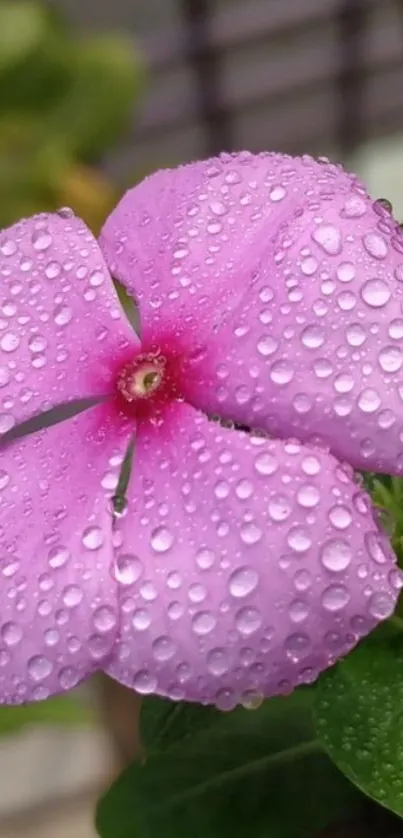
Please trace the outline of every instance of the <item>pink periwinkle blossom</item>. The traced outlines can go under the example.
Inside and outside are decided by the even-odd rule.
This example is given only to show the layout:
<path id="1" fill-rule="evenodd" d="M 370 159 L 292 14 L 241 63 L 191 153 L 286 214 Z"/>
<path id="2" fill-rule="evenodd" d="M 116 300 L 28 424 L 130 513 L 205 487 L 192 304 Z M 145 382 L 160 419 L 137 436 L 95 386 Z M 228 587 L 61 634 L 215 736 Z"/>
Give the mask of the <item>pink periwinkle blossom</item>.
<path id="1" fill-rule="evenodd" d="M 22 220 L 0 234 L 1 308 L 0 331 L 0 532 L 1 556 L 0 695 L 3 703 L 37 700 L 72 687 L 98 669 L 141 693 L 215 704 L 224 709 L 288 691 L 315 678 L 393 611 L 402 582 L 393 553 L 354 469 L 403 473 L 403 236 L 386 203 L 372 200 L 358 179 L 326 161 L 280 155 L 240 153 L 156 173 L 128 192 L 107 220 L 98 244 L 82 221 L 67 211 Z M 19 438 L 15 430 L 23 422 L 58 405 L 93 397 L 91 407 L 64 421 Z M 135 334 L 120 305 L 111 276 L 122 283 L 139 304 L 142 340 Z M 135 453 L 124 502 L 117 494 L 122 464 L 132 439 Z"/>

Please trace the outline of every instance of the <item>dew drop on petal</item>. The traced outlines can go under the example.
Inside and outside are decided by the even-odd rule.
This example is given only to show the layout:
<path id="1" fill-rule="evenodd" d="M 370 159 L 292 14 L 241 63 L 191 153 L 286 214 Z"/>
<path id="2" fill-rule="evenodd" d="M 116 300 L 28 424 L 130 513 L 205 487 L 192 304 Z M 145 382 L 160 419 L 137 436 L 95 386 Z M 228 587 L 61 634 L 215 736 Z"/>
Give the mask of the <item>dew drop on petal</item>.
<path id="1" fill-rule="evenodd" d="M 133 688 L 139 693 L 143 695 L 151 694 L 155 692 L 157 688 L 157 679 L 153 674 L 146 670 L 139 670 L 135 675 L 133 679 Z"/>
<path id="2" fill-rule="evenodd" d="M 161 526 L 153 530 L 151 537 L 151 545 L 155 552 L 160 553 L 164 553 L 169 551 L 174 541 L 174 537 L 171 531 L 167 527 Z"/>
<path id="3" fill-rule="evenodd" d="M 193 617 L 192 622 L 192 627 L 195 634 L 202 636 L 209 634 L 216 626 L 216 618 L 211 612 L 203 611 L 198 613 Z"/>
<path id="4" fill-rule="evenodd" d="M 41 681 L 50 675 L 53 669 L 53 665 L 48 659 L 43 656 L 38 655 L 32 657 L 28 660 L 27 669 L 30 676 L 34 681 Z"/>
<path id="5" fill-rule="evenodd" d="M 221 648 L 214 648 L 207 654 L 207 667 L 210 673 L 218 677 L 222 676 L 228 671 L 229 665 L 228 659 L 228 655 L 225 649 Z"/>
<path id="6" fill-rule="evenodd" d="M 85 547 L 90 550 L 98 550 L 103 544 L 103 535 L 102 530 L 98 527 L 92 526 L 85 529 L 82 540 Z"/>
<path id="7" fill-rule="evenodd" d="M 330 255 L 338 255 L 341 251 L 342 247 L 341 234 L 337 228 L 331 225 L 321 225 L 316 229 L 312 235 L 312 237 L 316 243 L 320 245 L 324 252 Z"/>
<path id="8" fill-rule="evenodd" d="M 377 592 L 371 596 L 368 602 L 368 609 L 371 616 L 378 620 L 386 619 L 392 615 L 395 609 L 395 601 L 388 593 Z"/>
<path id="9" fill-rule="evenodd" d="M 346 506 L 340 505 L 334 505 L 329 511 L 329 519 L 334 528 L 339 530 L 343 530 L 349 527 L 352 521 L 352 516 L 350 510 Z"/>
<path id="10" fill-rule="evenodd" d="M 196 554 L 196 562 L 200 570 L 209 570 L 213 565 L 215 561 L 215 556 L 214 552 L 204 546 L 203 548 L 200 548 Z"/>
<path id="11" fill-rule="evenodd" d="M 343 585 L 338 585 L 334 584 L 327 587 L 323 593 L 322 598 L 322 606 L 328 611 L 333 612 L 342 610 L 347 604 L 350 598 L 349 590 Z"/>
<path id="12" fill-rule="evenodd" d="M 374 278 L 366 281 L 362 287 L 361 292 L 361 296 L 365 303 L 371 307 L 378 308 L 384 307 L 391 297 L 391 293 L 387 284 L 382 279 Z"/>
<path id="13" fill-rule="evenodd" d="M 260 541 L 263 534 L 261 529 L 254 523 L 251 522 L 242 524 L 240 534 L 243 542 L 248 545 L 253 545 Z"/>
<path id="14" fill-rule="evenodd" d="M 128 554 L 121 554 L 116 557 L 113 569 L 114 576 L 117 582 L 122 585 L 132 585 L 139 579 L 143 571 L 143 566 L 139 558 L 134 555 Z"/>
<path id="15" fill-rule="evenodd" d="M 258 455 L 255 461 L 255 467 L 256 471 L 260 474 L 269 476 L 273 474 L 277 471 L 278 467 L 278 462 L 273 454 L 266 452 Z"/>
<path id="16" fill-rule="evenodd" d="M 231 575 L 229 581 L 229 590 L 232 595 L 237 598 L 241 598 L 249 595 L 256 589 L 259 579 L 258 573 L 253 569 L 245 566 L 234 571 Z"/>
<path id="17" fill-rule="evenodd" d="M 235 618 L 236 626 L 241 635 L 248 636 L 256 632 L 260 628 L 262 621 L 261 615 L 257 609 L 252 607 L 246 607 L 241 609 L 236 613 Z"/>
<path id="18" fill-rule="evenodd" d="M 352 558 L 352 551 L 349 543 L 342 539 L 335 538 L 329 540 L 321 547 L 320 554 L 320 558 L 323 565 L 327 570 L 334 572 L 340 572 L 345 570 L 351 562 Z"/>

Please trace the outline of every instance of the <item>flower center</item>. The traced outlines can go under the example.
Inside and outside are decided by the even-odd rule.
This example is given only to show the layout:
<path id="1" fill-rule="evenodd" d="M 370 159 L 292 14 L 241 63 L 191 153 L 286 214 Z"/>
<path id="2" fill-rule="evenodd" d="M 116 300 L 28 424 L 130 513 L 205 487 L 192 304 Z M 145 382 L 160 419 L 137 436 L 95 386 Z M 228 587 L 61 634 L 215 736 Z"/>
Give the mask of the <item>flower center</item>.
<path id="1" fill-rule="evenodd" d="M 151 353 L 140 355 L 132 361 L 123 367 L 118 376 L 117 381 L 117 387 L 119 392 L 126 402 L 131 403 L 139 400 L 148 399 L 153 396 L 163 383 L 166 359 L 161 355 Z"/>

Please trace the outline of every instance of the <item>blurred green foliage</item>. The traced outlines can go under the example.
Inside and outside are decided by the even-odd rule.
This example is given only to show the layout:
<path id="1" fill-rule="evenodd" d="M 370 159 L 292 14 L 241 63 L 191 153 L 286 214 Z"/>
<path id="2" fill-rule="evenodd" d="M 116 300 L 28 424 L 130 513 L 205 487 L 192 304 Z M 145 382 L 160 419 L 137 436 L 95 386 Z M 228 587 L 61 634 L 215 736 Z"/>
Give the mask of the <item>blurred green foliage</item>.
<path id="1" fill-rule="evenodd" d="M 79 727 L 93 724 L 95 720 L 95 715 L 88 704 L 75 692 L 58 696 L 45 701 L 41 701 L 26 705 L 0 707 L 0 736 L 8 735 L 24 728 L 34 725 L 45 725 L 53 727 Z"/>
<path id="2" fill-rule="evenodd" d="M 130 39 L 113 35 L 81 35 L 72 31 L 62 18 L 43 3 L 32 0 L 0 0 L 0 227 L 7 226 L 20 218 L 37 212 L 71 206 L 96 233 L 121 193 L 96 169 L 96 162 L 116 141 L 128 124 L 144 78 L 144 70 Z M 51 725 L 88 723 L 92 717 L 87 707 L 73 694 L 26 706 L 0 708 L 0 736 L 31 724 L 45 723 Z"/>
<path id="3" fill-rule="evenodd" d="M 143 67 L 130 39 L 115 35 L 81 35 L 72 31 L 63 19 L 43 3 L 32 0 L 0 0 L 0 226 L 5 226 L 24 215 L 69 204 L 96 231 L 118 197 L 112 185 L 97 172 L 94 164 L 114 143 L 127 126 L 143 82 Z"/>

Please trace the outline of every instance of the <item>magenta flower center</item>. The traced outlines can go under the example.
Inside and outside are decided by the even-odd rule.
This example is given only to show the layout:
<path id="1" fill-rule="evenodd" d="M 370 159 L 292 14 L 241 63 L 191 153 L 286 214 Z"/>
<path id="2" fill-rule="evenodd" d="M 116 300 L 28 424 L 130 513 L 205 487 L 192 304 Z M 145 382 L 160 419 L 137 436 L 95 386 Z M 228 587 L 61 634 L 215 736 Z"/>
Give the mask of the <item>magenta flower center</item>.
<path id="1" fill-rule="evenodd" d="M 164 339 L 148 345 L 145 351 L 124 360 L 114 374 L 117 399 L 119 410 L 138 420 L 159 420 L 166 406 L 173 401 L 184 399 L 183 389 L 186 378 L 185 369 L 186 365 L 182 348 L 171 339 Z"/>
<path id="2" fill-rule="evenodd" d="M 138 355 L 132 362 L 124 366 L 120 372 L 117 379 L 117 388 L 125 400 L 129 403 L 142 399 L 149 399 L 153 397 L 163 382 L 166 360 L 164 356 L 152 354 L 151 353 Z"/>

